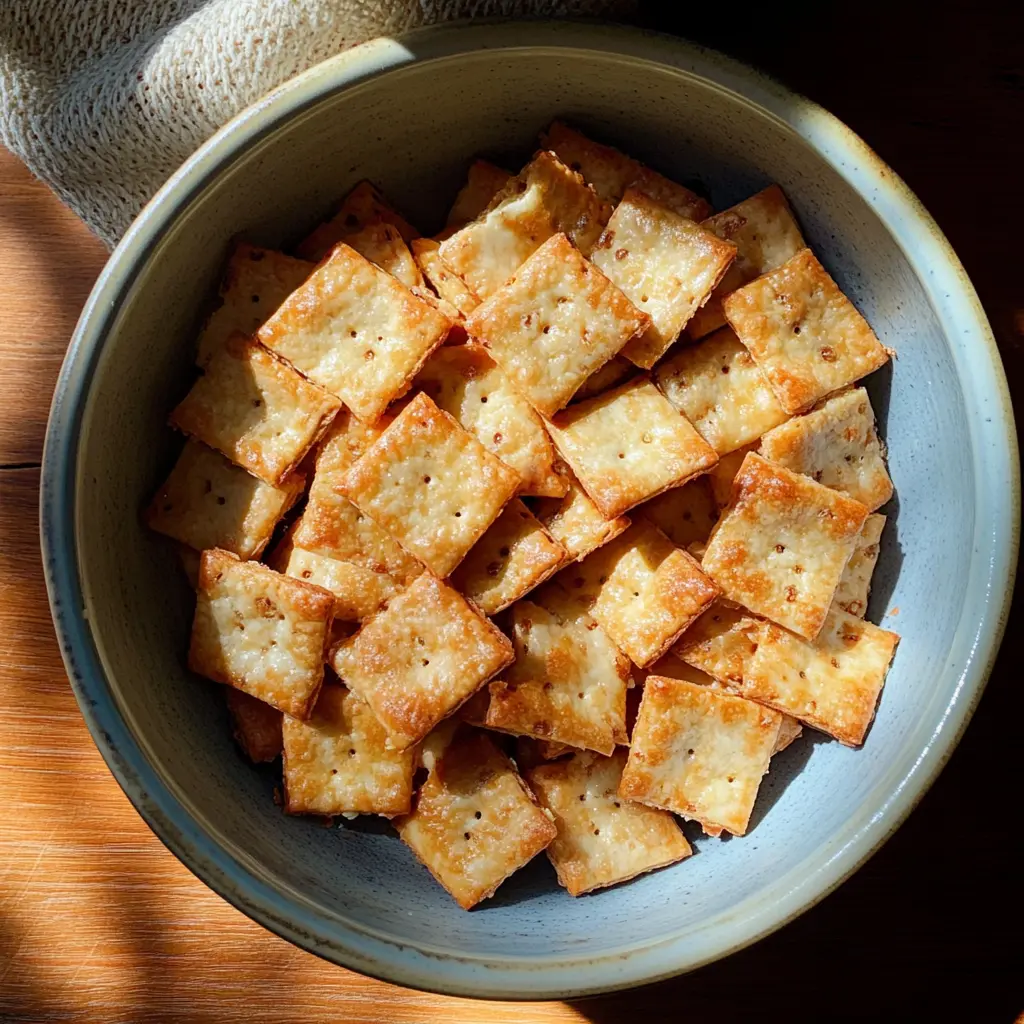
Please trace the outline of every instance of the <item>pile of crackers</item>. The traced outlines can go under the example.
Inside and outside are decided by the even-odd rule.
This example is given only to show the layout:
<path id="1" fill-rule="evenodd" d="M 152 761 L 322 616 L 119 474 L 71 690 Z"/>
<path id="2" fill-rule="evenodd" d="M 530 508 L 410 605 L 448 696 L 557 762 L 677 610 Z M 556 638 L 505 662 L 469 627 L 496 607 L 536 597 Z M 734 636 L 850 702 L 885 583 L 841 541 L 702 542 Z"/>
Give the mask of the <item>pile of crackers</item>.
<path id="1" fill-rule="evenodd" d="M 891 356 L 807 246 L 783 192 L 775 185 L 718 214 L 698 194 L 557 122 L 518 175 L 477 160 L 440 233 L 424 238 L 365 181 L 291 255 L 238 242 L 198 344 L 199 377 L 169 419 L 189 440 L 145 514 L 150 527 L 178 541 L 198 592 L 188 666 L 225 687 L 237 739 L 252 761 L 282 760 L 285 811 L 320 816 L 382 815 L 462 907 L 471 908 L 542 850 L 574 897 L 680 860 L 692 853 L 677 816 L 713 835 L 745 833 L 769 761 L 808 725 L 854 747 L 864 741 L 898 638 L 863 618 L 892 486 L 867 392 L 856 384 Z"/>

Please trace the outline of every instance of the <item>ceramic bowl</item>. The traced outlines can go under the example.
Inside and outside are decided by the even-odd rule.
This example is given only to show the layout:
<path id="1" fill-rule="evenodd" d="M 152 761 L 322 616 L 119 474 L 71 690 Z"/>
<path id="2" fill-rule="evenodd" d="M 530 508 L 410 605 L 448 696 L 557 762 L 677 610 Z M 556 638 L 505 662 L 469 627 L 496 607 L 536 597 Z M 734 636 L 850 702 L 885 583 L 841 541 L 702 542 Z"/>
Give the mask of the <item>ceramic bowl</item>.
<path id="1" fill-rule="evenodd" d="M 732 61 L 674 39 L 620 28 L 555 24 L 454 26 L 360 47 L 288 82 L 227 126 L 182 167 L 139 217 L 105 268 L 79 323 L 55 396 L 45 452 L 41 533 L 52 609 L 72 684 L 96 742 L 124 790 L 161 839 L 204 881 L 258 922 L 331 961 L 406 985 L 472 996 L 523 998 L 579 996 L 670 976 L 723 956 L 780 926 L 837 886 L 894 831 L 949 756 L 982 690 L 1005 621 L 1015 564 L 1019 497 L 1014 425 L 999 357 L 976 294 L 940 231 L 905 186 L 860 140 L 825 111 Z M 370 177 L 424 230 L 435 229 L 474 154 L 487 154 L 517 164 L 529 155 L 539 130 L 559 115 L 685 182 L 700 181 L 719 210 L 776 180 L 791 197 L 811 245 L 898 359 L 870 383 L 896 486 L 869 615 L 903 636 L 873 727 L 861 751 L 808 735 L 775 762 L 764 783 L 749 835 L 739 840 L 711 840 L 688 828 L 697 855 L 674 867 L 574 901 L 561 890 L 541 857 L 474 912 L 462 912 L 385 827 L 333 828 L 282 814 L 271 798 L 275 778 L 244 763 L 232 744 L 219 692 L 183 668 L 193 600 L 171 551 L 139 525 L 139 509 L 164 475 L 180 443 L 166 426 L 166 414 L 188 384 L 199 317 L 233 236 L 284 246 L 302 236 L 358 178 Z"/>

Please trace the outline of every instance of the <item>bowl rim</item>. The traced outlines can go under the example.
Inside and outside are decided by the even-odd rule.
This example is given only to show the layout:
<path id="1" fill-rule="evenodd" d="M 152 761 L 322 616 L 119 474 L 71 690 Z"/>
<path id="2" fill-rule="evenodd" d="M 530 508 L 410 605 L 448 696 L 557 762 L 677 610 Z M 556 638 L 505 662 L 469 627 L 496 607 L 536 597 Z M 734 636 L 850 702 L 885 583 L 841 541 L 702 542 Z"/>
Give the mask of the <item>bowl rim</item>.
<path id="1" fill-rule="evenodd" d="M 817 903 L 861 866 L 901 824 L 940 772 L 970 719 L 995 660 L 1010 608 L 1019 541 L 1020 486 L 1017 438 L 1007 383 L 991 328 L 966 273 L 937 225 L 907 186 L 845 125 L 822 108 L 739 61 L 672 36 L 603 22 L 467 22 L 428 28 L 394 39 L 377 39 L 340 54 L 287 81 L 232 119 L 191 156 L 143 209 L 111 256 L 84 307 L 60 372 L 50 411 L 41 472 L 40 529 L 45 579 L 54 624 L 71 685 L 95 743 L 125 793 L 161 841 L 201 880 L 256 922 L 324 959 L 384 980 L 438 993 L 481 998 L 530 999 L 579 998 L 673 977 L 739 950 L 777 929 Z M 697 940 L 673 936 L 597 957 L 484 959 L 433 953 L 353 929 L 327 931 L 325 920 L 259 877 L 199 827 L 168 782 L 157 774 L 111 698 L 84 604 L 77 549 L 76 486 L 81 421 L 104 342 L 137 275 L 183 210 L 212 180 L 284 121 L 356 84 L 414 63 L 463 56 L 484 48 L 560 52 L 585 51 L 702 80 L 784 123 L 832 165 L 875 211 L 908 257 L 944 324 L 964 392 L 975 468 L 984 460 L 986 472 L 976 473 L 974 559 L 960 629 L 968 628 L 953 694 L 924 748 L 909 755 L 881 805 L 850 822 L 841 842 L 816 852 L 797 880 L 786 875 L 752 900 L 756 905 L 699 930 Z"/>

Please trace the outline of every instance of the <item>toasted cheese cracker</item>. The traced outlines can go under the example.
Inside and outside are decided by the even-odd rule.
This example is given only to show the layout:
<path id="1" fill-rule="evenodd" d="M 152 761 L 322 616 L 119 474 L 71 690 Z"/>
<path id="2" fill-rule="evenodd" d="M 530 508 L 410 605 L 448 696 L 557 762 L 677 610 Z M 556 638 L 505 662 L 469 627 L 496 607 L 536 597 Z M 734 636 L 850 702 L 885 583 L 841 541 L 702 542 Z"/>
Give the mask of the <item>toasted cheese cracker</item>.
<path id="1" fill-rule="evenodd" d="M 410 243 L 412 253 L 426 281 L 439 297 L 452 305 L 457 311 L 461 320 L 469 315 L 479 304 L 479 298 L 457 275 L 446 266 L 440 256 L 438 242 L 432 239 L 418 238 Z"/>
<path id="2" fill-rule="evenodd" d="M 557 834 L 549 813 L 540 808 L 510 761 L 486 734 L 462 727 L 433 762 L 411 813 L 395 822 L 402 839 L 437 880 L 465 910 L 491 896 L 502 882 L 546 847 Z"/>
<path id="3" fill-rule="evenodd" d="M 706 201 L 688 189 L 668 179 L 610 146 L 597 143 L 561 122 L 555 121 L 542 137 L 542 143 L 555 153 L 563 162 L 582 175 L 602 199 L 614 204 L 621 200 L 627 188 L 631 185 L 680 215 L 693 220 L 701 220 L 711 214 L 711 207 Z"/>
<path id="4" fill-rule="evenodd" d="M 258 763 L 274 761 L 281 753 L 283 744 L 282 731 L 283 716 L 281 711 L 267 703 L 231 686 L 225 686 L 224 692 L 236 742 L 251 762 Z"/>
<path id="5" fill-rule="evenodd" d="M 735 247 L 634 189 L 628 189 L 592 254 L 592 260 L 626 295 L 637 307 L 649 315 L 651 322 L 645 333 L 625 346 L 622 354 L 640 367 L 649 368 L 661 358 L 717 284 L 735 256 Z"/>
<path id="6" fill-rule="evenodd" d="M 338 486 L 342 493 L 440 577 L 448 576 L 496 518 L 519 487 L 520 476 L 501 461 L 421 391 L 346 474 Z"/>
<path id="7" fill-rule="evenodd" d="M 748 452 L 758 450 L 758 443 L 756 442 L 721 457 L 716 465 L 707 473 L 705 478 L 710 487 L 713 499 L 720 513 L 729 503 L 732 495 L 733 482 Z"/>
<path id="8" fill-rule="evenodd" d="M 460 346 L 445 346 L 435 351 L 418 375 L 416 385 L 426 392 L 440 408 L 452 416 L 490 451 L 518 473 L 521 479 L 521 494 L 543 496 L 560 496 L 566 494 L 566 483 L 554 470 L 555 450 L 542 420 L 529 403 L 516 389 L 508 377 L 480 345 L 468 343 Z"/>
<path id="9" fill-rule="evenodd" d="M 305 479 L 300 473 L 291 473 L 279 488 L 266 483 L 229 461 L 220 453 L 195 442 L 188 441 L 171 473 L 152 500 L 145 513 L 145 521 L 150 528 L 175 539 L 197 551 L 217 547 L 230 551 L 243 559 L 257 558 L 268 542 L 277 523 L 304 491 Z"/>
<path id="10" fill-rule="evenodd" d="M 617 791 L 626 761 L 626 751 L 618 751 L 609 758 L 583 751 L 565 760 L 537 766 L 527 773 L 527 781 L 541 803 L 553 814 L 558 833 L 546 851 L 560 882 L 573 897 L 615 884 L 684 859 L 693 852 L 675 819 L 666 812 L 620 798 Z"/>
<path id="11" fill-rule="evenodd" d="M 328 427 L 341 406 L 334 396 L 307 380 L 256 342 L 236 333 L 219 348 L 184 400 L 172 411 L 169 420 L 174 427 L 226 455 L 232 461 L 268 483 L 279 486 Z"/>
<path id="12" fill-rule="evenodd" d="M 395 279 L 342 242 L 298 290 L 294 292 L 258 333 L 261 341 L 314 381 L 342 400 L 358 417 L 372 423 L 382 415 L 387 405 L 403 393 L 429 355 L 446 337 L 452 321 Z"/>
<path id="13" fill-rule="evenodd" d="M 880 539 L 886 522 L 886 516 L 876 513 L 868 516 L 857 540 L 856 546 L 840 580 L 834 600 L 835 605 L 850 614 L 862 618 L 866 613 L 872 577 L 879 554 Z"/>
<path id="14" fill-rule="evenodd" d="M 458 193 L 447 217 L 446 224 L 450 227 L 460 227 L 474 220 L 484 212 L 494 199 L 509 183 L 513 176 L 503 169 L 483 159 L 477 159 L 469 167 L 466 182 Z"/>
<path id="15" fill-rule="evenodd" d="M 344 242 L 371 262 L 411 289 L 425 289 L 426 283 L 418 265 L 397 227 L 382 220 L 368 224 L 343 238 Z"/>
<path id="16" fill-rule="evenodd" d="M 630 518 L 621 515 L 611 519 L 606 519 L 563 462 L 555 466 L 566 483 L 567 493 L 562 499 L 545 499 L 535 503 L 537 516 L 557 541 L 566 549 L 570 557 L 578 560 L 625 531 L 630 524 Z"/>
<path id="17" fill-rule="evenodd" d="M 311 583 L 331 592 L 335 598 L 335 618 L 345 622 L 361 622 L 385 607 L 388 601 L 398 593 L 401 586 L 395 578 L 385 573 L 378 573 L 361 565 L 305 550 L 294 545 L 293 535 L 276 554 L 272 567 L 286 575 Z"/>
<path id="18" fill-rule="evenodd" d="M 765 376 L 783 407 L 790 413 L 798 413 L 831 392 L 850 384 L 884 365 L 890 357 L 866 321 L 823 268 L 810 249 L 803 249 L 789 260 L 727 296 L 723 301 L 724 315 Z"/>
<path id="19" fill-rule="evenodd" d="M 750 701 L 707 687 L 665 677 L 649 676 L 619 790 L 620 796 L 670 811 L 699 822 L 706 833 L 718 836 L 724 829 L 737 836 L 745 833 L 760 784 L 777 741 L 781 725 L 781 714 Z"/>
<path id="20" fill-rule="evenodd" d="M 796 717 L 806 724 L 829 734 L 848 746 L 860 746 L 874 716 L 876 704 L 899 639 L 897 635 L 833 607 L 819 635 L 811 642 L 771 623 L 765 623 L 758 637 L 758 646 L 744 674 L 742 691 L 745 696 Z"/>
<path id="21" fill-rule="evenodd" d="M 687 334 L 692 338 L 700 338 L 724 326 L 726 321 L 722 308 L 722 298 L 762 274 L 783 264 L 806 245 L 785 196 L 778 185 L 772 185 L 755 195 L 703 221 L 701 226 L 737 246 L 736 258 L 705 305 L 695 313 L 687 327 Z"/>
<path id="22" fill-rule="evenodd" d="M 717 455 L 682 414 L 672 406 L 647 377 L 643 377 L 569 408 L 549 422 L 549 431 L 558 450 L 605 518 L 613 518 L 667 489 L 681 485 L 716 464 Z"/>
<path id="23" fill-rule="evenodd" d="M 358 633 L 332 648 L 331 663 L 340 680 L 368 703 L 388 732 L 388 746 L 402 750 L 423 738 L 436 724 L 456 710 L 473 693 L 514 660 L 511 645 L 504 635 L 450 586 L 425 573 L 389 603 L 387 608 L 364 624 Z"/>
<path id="24" fill-rule="evenodd" d="M 516 602 L 511 611 L 511 627 L 516 660 L 500 680 L 489 685 L 490 701 L 484 724 L 491 728 L 610 754 L 617 744 L 628 742 L 625 725 L 626 693 L 630 677 L 630 665 L 599 625 L 559 587 L 547 587 L 531 599 Z"/>
<path id="25" fill-rule="evenodd" d="M 654 378 L 657 385 L 673 405 L 683 412 L 705 440 L 722 456 L 757 440 L 762 434 L 785 422 L 788 417 L 748 352 L 727 326 L 694 345 L 685 346 L 659 366 Z"/>
<path id="26" fill-rule="evenodd" d="M 536 250 L 514 275 L 466 319 L 466 331 L 485 345 L 513 383 L 541 414 L 548 416 L 565 406 L 589 377 L 623 348 L 629 340 L 644 330 L 650 321 L 598 270 L 584 258 L 564 234 L 555 234 Z"/>
<path id="27" fill-rule="evenodd" d="M 796 632 L 807 639 L 813 639 L 821 629 L 844 570 L 854 550 L 868 512 L 864 505 L 751 453 L 747 455 L 734 481 L 732 501 L 714 530 L 702 561 L 703 570 L 719 585 L 729 599 Z"/>
<path id="28" fill-rule="evenodd" d="M 231 335 L 237 332 L 250 336 L 271 316 L 292 291 L 299 287 L 314 269 L 314 264 L 273 250 L 259 248 L 243 242 L 236 242 L 230 255 L 218 293 L 219 305 L 207 320 L 199 337 L 196 362 L 201 367 L 206 367 L 213 355 Z"/>
<path id="29" fill-rule="evenodd" d="M 338 212 L 330 219 L 317 227 L 297 248 L 297 255 L 307 260 L 318 262 L 340 241 L 370 224 L 377 222 L 383 222 L 395 226 L 405 241 L 409 242 L 420 233 L 390 207 L 378 189 L 367 180 L 358 183 L 345 197 Z"/>
<path id="30" fill-rule="evenodd" d="M 680 487 L 676 487 L 664 492 L 635 509 L 633 515 L 642 517 L 662 531 L 677 547 L 688 549 L 693 544 L 706 541 L 717 520 L 717 511 L 708 481 L 702 476 Z"/>
<path id="31" fill-rule="evenodd" d="M 475 220 L 441 243 L 440 256 L 483 301 L 496 292 L 547 239 L 556 234 L 565 234 L 585 255 L 594 246 L 608 217 L 605 205 L 579 175 L 564 165 L 550 152 L 540 152 L 494 199 L 488 208 Z"/>
<path id="32" fill-rule="evenodd" d="M 519 499 L 513 499 L 470 551 L 451 577 L 451 584 L 473 601 L 488 615 L 496 614 L 538 586 L 553 574 L 568 558 L 566 551 L 550 534 L 528 508 Z"/>
<path id="33" fill-rule="evenodd" d="M 624 357 L 616 355 L 599 369 L 593 372 L 573 395 L 573 401 L 581 401 L 601 394 L 621 383 L 633 374 L 636 368 L 631 362 Z"/>
<path id="34" fill-rule="evenodd" d="M 563 571 L 556 580 L 585 607 L 621 650 L 638 666 L 645 667 L 662 656 L 720 593 L 719 588 L 702 572 L 699 564 L 686 552 L 678 548 L 657 528 L 642 519 L 636 521 L 625 533 L 589 556 L 582 562 Z"/>
<path id="35" fill-rule="evenodd" d="M 772 753 L 774 755 L 786 749 L 802 735 L 803 729 L 799 720 L 790 715 L 783 714 L 779 735 Z"/>
<path id="36" fill-rule="evenodd" d="M 285 715 L 283 726 L 283 775 L 286 811 L 290 814 L 311 814 L 329 816 L 344 814 L 376 814 L 388 817 L 408 813 L 411 807 L 415 754 L 413 750 L 394 751 L 386 747 L 387 733 L 366 703 L 352 692 L 334 683 L 327 683 L 322 688 L 312 715 L 304 721 Z"/>
<path id="37" fill-rule="evenodd" d="M 876 432 L 874 415 L 867 392 L 862 388 L 854 388 L 829 398 L 804 415 L 796 417 L 770 431 L 762 438 L 760 450 L 763 456 L 795 472 L 802 473 L 831 488 L 848 495 L 874 510 L 890 499 L 894 487 L 886 469 L 882 448 Z"/>
<path id="38" fill-rule="evenodd" d="M 674 650 L 675 655 L 685 663 L 705 673 L 736 692 L 742 682 L 746 666 L 756 650 L 762 620 L 750 615 L 746 610 L 727 601 L 719 600 L 700 616 L 681 636 Z"/>
<path id="39" fill-rule="evenodd" d="M 258 563 L 241 561 L 228 552 L 213 549 L 203 552 L 200 565 L 197 602 L 188 657 L 188 668 L 213 680 L 236 687 L 294 717 L 308 717 L 321 686 L 325 653 L 335 600 L 329 592 L 308 583 L 284 576 Z"/>

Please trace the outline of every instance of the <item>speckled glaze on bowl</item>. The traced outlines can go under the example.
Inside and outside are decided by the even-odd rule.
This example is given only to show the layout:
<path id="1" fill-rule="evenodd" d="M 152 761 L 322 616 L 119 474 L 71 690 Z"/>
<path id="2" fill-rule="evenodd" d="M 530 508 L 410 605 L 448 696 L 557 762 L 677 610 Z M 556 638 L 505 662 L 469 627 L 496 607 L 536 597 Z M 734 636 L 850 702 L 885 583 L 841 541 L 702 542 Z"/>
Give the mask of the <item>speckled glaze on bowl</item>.
<path id="1" fill-rule="evenodd" d="M 159 836 L 204 881 L 256 920 L 298 944 L 342 965 L 407 985 L 471 996 L 530 998 L 576 996 L 639 984 L 694 968 L 754 941 L 806 909 L 854 871 L 898 826 L 949 756 L 981 692 L 1004 626 L 1016 563 L 1019 511 L 1018 457 L 1010 403 L 996 348 L 974 291 L 940 231 L 902 183 L 859 139 L 826 112 L 739 64 L 677 40 L 620 28 L 555 24 L 452 26 L 360 47 L 289 82 L 223 129 L 178 172 L 138 218 L 99 279 L 77 329 L 54 399 L 43 471 L 42 538 L 52 611 L 72 684 L 95 740 L 122 787 Z M 235 233 L 269 245 L 300 238 L 356 180 L 369 176 L 428 231 L 437 225 L 473 154 L 527 156 L 539 129 L 558 114 L 622 146 L 674 178 L 703 181 L 719 209 L 774 180 L 791 196 L 812 246 L 899 359 L 870 385 L 897 487 L 869 616 L 904 635 L 875 723 L 860 752 L 808 736 L 772 765 L 748 836 L 738 841 L 695 838 L 696 856 L 671 869 L 574 901 L 558 889 L 542 857 L 471 914 L 460 911 L 393 836 L 374 828 L 331 829 L 282 815 L 271 799 L 273 777 L 245 765 L 231 744 L 219 693 L 182 668 L 193 601 L 168 549 L 139 526 L 138 509 L 168 467 L 177 443 L 165 426 L 166 412 L 187 384 L 198 317 Z"/>

